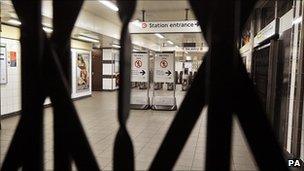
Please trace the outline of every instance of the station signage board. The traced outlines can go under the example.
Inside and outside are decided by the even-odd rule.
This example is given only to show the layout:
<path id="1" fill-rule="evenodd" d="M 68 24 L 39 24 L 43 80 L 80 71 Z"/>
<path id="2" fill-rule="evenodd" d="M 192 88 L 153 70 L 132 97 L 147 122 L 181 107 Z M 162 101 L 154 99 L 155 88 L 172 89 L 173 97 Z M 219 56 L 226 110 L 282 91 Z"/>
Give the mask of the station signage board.
<path id="1" fill-rule="evenodd" d="M 154 69 L 154 82 L 160 82 L 173 83 L 174 81 L 174 52 L 163 52 L 161 53 L 157 53 L 155 54 Z"/>
<path id="2" fill-rule="evenodd" d="M 132 61 L 131 59 L 132 65 L 131 70 L 132 68 L 131 75 L 131 81 L 134 82 L 148 82 L 148 76 L 149 78 L 148 69 L 148 53 L 144 52 L 136 52 L 132 53 Z"/>
<path id="3" fill-rule="evenodd" d="M 3 44 L 1 44 L 0 47 L 0 84 L 6 84 L 7 82 L 7 61 L 6 46 Z"/>
<path id="4" fill-rule="evenodd" d="M 259 44 L 268 39 L 276 34 L 277 34 L 278 30 L 277 23 L 278 23 L 276 19 L 274 20 L 266 26 L 260 31 L 257 34 L 254 38 L 254 47 L 258 46 Z"/>
<path id="5" fill-rule="evenodd" d="M 196 20 L 185 20 L 181 21 L 164 21 L 144 22 L 136 22 L 136 24 L 130 24 L 130 33 L 194 33 L 201 32 L 201 29 L 198 21 Z"/>

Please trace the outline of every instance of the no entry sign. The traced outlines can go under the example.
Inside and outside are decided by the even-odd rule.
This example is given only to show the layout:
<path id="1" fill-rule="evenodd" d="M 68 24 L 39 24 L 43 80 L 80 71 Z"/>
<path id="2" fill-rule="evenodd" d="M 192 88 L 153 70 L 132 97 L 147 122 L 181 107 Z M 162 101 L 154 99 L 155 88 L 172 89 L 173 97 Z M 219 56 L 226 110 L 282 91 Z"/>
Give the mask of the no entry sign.
<path id="1" fill-rule="evenodd" d="M 137 52 L 132 54 L 132 66 L 131 81 L 134 82 L 148 82 L 148 75 L 149 77 L 148 70 L 148 54 L 145 52 Z"/>
<path id="2" fill-rule="evenodd" d="M 174 82 L 174 52 L 163 52 L 161 53 L 157 53 L 155 54 L 154 71 L 154 82 L 165 82 L 170 83 Z"/>

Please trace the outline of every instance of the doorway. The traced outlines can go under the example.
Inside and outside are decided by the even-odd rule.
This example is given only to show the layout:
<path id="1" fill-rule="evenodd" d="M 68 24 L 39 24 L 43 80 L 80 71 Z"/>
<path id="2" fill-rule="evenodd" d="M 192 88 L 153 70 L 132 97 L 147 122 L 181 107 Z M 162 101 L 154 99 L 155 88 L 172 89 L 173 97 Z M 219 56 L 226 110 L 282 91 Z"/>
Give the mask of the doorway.
<path id="1" fill-rule="evenodd" d="M 92 52 L 92 91 L 101 91 L 102 89 L 102 50 L 100 49 L 93 49 Z"/>

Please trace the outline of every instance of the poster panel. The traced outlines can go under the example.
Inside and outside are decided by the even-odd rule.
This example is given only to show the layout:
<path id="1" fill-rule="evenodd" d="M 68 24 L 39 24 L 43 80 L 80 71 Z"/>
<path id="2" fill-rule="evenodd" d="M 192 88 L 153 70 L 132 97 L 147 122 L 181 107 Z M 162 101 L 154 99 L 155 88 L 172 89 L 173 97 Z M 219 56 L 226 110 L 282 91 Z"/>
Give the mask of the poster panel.
<path id="1" fill-rule="evenodd" d="M 7 60 L 6 45 L 2 44 L 0 46 L 1 50 L 0 48 L 0 84 L 7 84 Z"/>
<path id="2" fill-rule="evenodd" d="M 132 55 L 131 66 L 132 64 L 131 70 L 132 68 L 131 75 L 131 81 L 134 82 L 148 82 L 148 76 L 149 78 L 148 69 L 148 55 L 147 53 L 143 53 L 137 52 L 139 53 L 133 53 Z"/>
<path id="3" fill-rule="evenodd" d="M 165 53 L 157 53 L 155 54 L 154 69 L 154 82 L 160 82 L 173 83 L 174 81 L 174 52 L 167 52 Z"/>
<path id="4" fill-rule="evenodd" d="M 90 77 L 90 54 L 88 53 L 76 53 L 76 59 L 77 57 L 76 64 L 76 90 L 77 94 L 79 92 L 89 91 L 90 87 L 90 82 L 91 84 Z"/>
<path id="5" fill-rule="evenodd" d="M 10 67 L 17 67 L 17 62 L 16 55 L 17 57 L 16 52 L 17 51 L 9 51 L 8 55 L 9 53 L 9 63 Z"/>

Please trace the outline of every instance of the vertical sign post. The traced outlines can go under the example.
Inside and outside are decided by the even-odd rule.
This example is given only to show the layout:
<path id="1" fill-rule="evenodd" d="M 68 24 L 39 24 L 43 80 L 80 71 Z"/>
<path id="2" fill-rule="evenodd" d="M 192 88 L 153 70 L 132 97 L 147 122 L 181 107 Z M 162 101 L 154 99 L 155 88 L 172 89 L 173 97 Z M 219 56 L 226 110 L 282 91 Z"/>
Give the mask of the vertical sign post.
<path id="1" fill-rule="evenodd" d="M 147 52 L 134 52 L 132 53 L 131 66 L 131 80 L 132 84 L 131 95 L 131 109 L 148 109 L 149 107 L 149 78 L 149 57 Z"/>
<path id="2" fill-rule="evenodd" d="M 176 104 L 175 89 L 175 59 L 174 52 L 158 52 L 155 54 L 154 61 L 154 69 L 153 80 L 154 84 L 153 91 L 152 104 L 151 108 L 155 110 L 176 110 L 177 108 Z"/>

